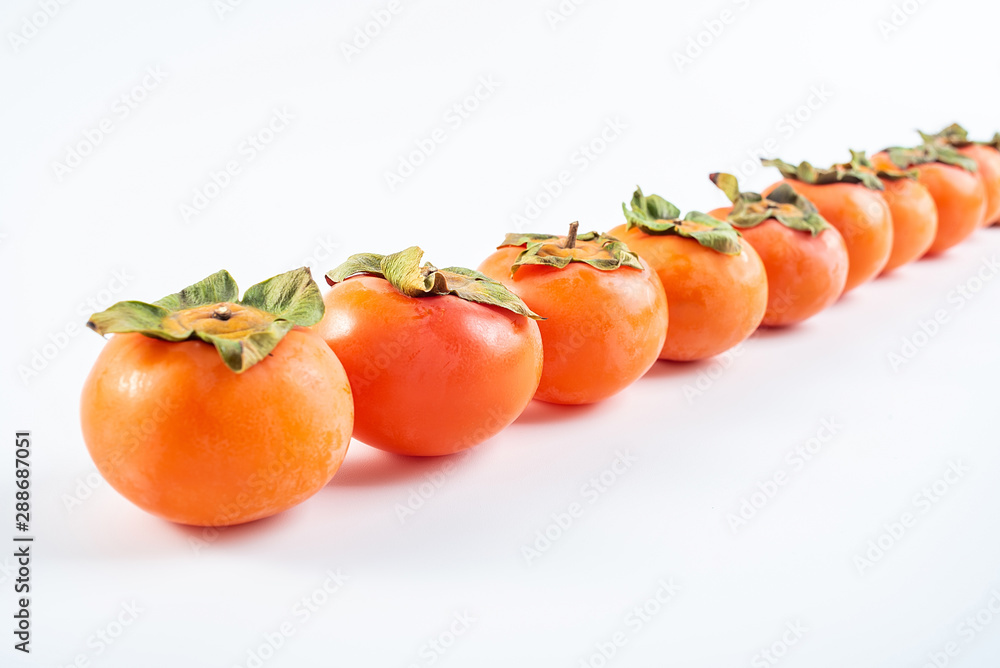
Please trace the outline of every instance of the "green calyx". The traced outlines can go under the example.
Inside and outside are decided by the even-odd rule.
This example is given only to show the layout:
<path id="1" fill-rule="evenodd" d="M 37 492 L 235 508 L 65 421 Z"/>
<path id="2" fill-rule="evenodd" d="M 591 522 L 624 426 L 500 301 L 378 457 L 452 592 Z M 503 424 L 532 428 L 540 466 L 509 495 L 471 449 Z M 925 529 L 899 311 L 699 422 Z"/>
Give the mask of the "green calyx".
<path id="1" fill-rule="evenodd" d="M 637 228 L 647 234 L 657 236 L 673 235 L 691 239 L 708 248 L 727 255 L 738 255 L 741 251 L 738 232 L 727 222 L 721 221 L 701 212 L 693 211 L 680 218 L 680 211 L 676 206 L 657 195 L 644 196 L 638 185 L 629 205 L 622 204 L 627 229 Z"/>
<path id="2" fill-rule="evenodd" d="M 196 339 L 214 345 L 228 368 L 237 373 L 245 371 L 269 355 L 287 333 L 296 325 L 309 326 L 319 321 L 324 313 L 324 304 L 319 289 L 306 266 L 296 270 L 281 274 L 249 288 L 240 300 L 237 284 L 227 270 L 220 271 L 176 293 L 154 302 L 128 301 L 118 302 L 106 310 L 92 315 L 86 325 L 101 335 L 112 333 L 138 333 L 154 338 L 174 342 Z"/>
<path id="3" fill-rule="evenodd" d="M 848 183 L 859 184 L 873 190 L 884 190 L 884 186 L 874 173 L 859 169 L 855 162 L 835 164 L 827 169 L 818 169 L 805 160 L 796 166 L 779 159 L 761 159 L 762 165 L 776 167 L 785 178 L 798 180 L 806 183 L 818 185 L 825 185 L 837 183 Z"/>
<path id="4" fill-rule="evenodd" d="M 954 123 L 934 134 L 930 134 L 917 130 L 925 144 L 933 144 L 944 145 L 954 147 L 962 147 L 979 142 L 974 142 L 968 139 L 968 133 L 966 129 L 959 124 Z"/>
<path id="5" fill-rule="evenodd" d="M 854 169 L 860 169 L 864 168 L 873 170 L 880 179 L 889 180 L 912 179 L 917 179 L 920 173 L 915 170 L 904 170 L 876 169 L 867 156 L 865 151 L 850 150 L 852 157 L 850 164 Z"/>
<path id="6" fill-rule="evenodd" d="M 625 266 L 642 271 L 643 267 L 636 253 L 630 250 L 625 243 L 614 237 L 596 232 L 578 233 L 578 221 L 570 224 L 569 233 L 565 236 L 529 233 L 509 233 L 498 248 L 513 247 L 525 248 L 517 257 L 511 268 L 512 277 L 521 266 L 536 265 L 548 266 L 561 269 L 574 262 L 583 263 L 602 271 L 615 271 Z"/>
<path id="7" fill-rule="evenodd" d="M 753 228 L 772 218 L 788 228 L 809 233 L 814 237 L 832 226 L 818 213 L 814 205 L 798 193 L 788 183 L 782 183 L 769 196 L 765 197 L 757 193 L 739 191 L 738 182 L 735 176 L 724 173 L 714 173 L 708 178 L 723 191 L 733 204 L 733 210 L 727 217 L 727 221 L 736 228 Z"/>
<path id="8" fill-rule="evenodd" d="M 935 134 L 928 134 L 921 131 L 918 131 L 925 144 L 942 145 L 954 148 L 960 148 L 971 145 L 977 145 L 988 146 L 1000 151 L 1000 132 L 996 133 L 989 141 L 973 141 L 968 138 L 968 132 L 960 124 L 954 123 Z"/>
<path id="9" fill-rule="evenodd" d="M 468 301 L 501 307 L 518 314 L 537 320 L 544 319 L 528 308 L 524 302 L 501 283 L 477 271 L 459 267 L 437 268 L 430 263 L 419 264 L 425 251 L 415 246 L 389 255 L 366 253 L 352 255 L 343 264 L 325 274 L 327 283 L 332 286 L 356 275 L 368 275 L 383 278 L 401 293 L 409 297 L 418 298 L 440 295 L 452 295 Z"/>
<path id="10" fill-rule="evenodd" d="M 902 169 L 908 169 L 917 165 L 937 162 L 961 168 L 971 172 L 978 172 L 978 167 L 974 160 L 957 152 L 952 146 L 942 141 L 936 140 L 932 143 L 925 143 L 919 146 L 910 148 L 902 147 L 891 147 L 884 150 L 893 164 Z"/>

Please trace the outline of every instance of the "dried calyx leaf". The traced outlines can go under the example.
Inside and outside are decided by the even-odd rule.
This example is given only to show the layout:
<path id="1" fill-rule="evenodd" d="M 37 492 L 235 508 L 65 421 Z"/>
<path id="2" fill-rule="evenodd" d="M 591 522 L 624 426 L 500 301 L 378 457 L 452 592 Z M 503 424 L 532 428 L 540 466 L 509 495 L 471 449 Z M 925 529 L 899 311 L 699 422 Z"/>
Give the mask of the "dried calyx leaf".
<path id="1" fill-rule="evenodd" d="M 928 134 L 921 131 L 918 131 L 925 144 L 929 144 L 942 145 L 955 148 L 960 148 L 971 145 L 978 145 L 989 146 L 994 148 L 1000 150 L 1000 133 L 995 133 L 993 137 L 988 141 L 974 141 L 969 139 L 967 130 L 957 123 L 953 123 L 935 134 Z"/>
<path id="2" fill-rule="evenodd" d="M 724 173 L 712 173 L 709 178 L 723 191 L 733 204 L 733 208 L 726 220 L 736 228 L 752 228 L 772 218 L 788 228 L 805 232 L 815 236 L 831 226 L 818 212 L 814 205 L 798 193 L 788 183 L 782 183 L 767 197 L 751 192 L 739 192 L 737 177 Z"/>
<path id="3" fill-rule="evenodd" d="M 976 162 L 971 158 L 961 155 L 950 145 L 942 141 L 936 141 L 911 148 L 901 147 L 891 147 L 884 150 L 891 162 L 901 169 L 908 169 L 917 165 L 937 162 L 962 168 L 971 172 L 977 172 L 978 168 Z"/>
<path id="4" fill-rule="evenodd" d="M 627 229 L 638 228 L 647 234 L 660 236 L 669 235 L 692 239 L 706 247 L 727 255 L 738 255 L 741 251 L 738 232 L 727 222 L 719 220 L 700 212 L 693 211 L 680 218 L 680 211 L 675 205 L 656 195 L 644 196 L 638 185 L 629 205 L 622 204 Z"/>
<path id="5" fill-rule="evenodd" d="M 637 254 L 629 249 L 626 244 L 614 237 L 596 232 L 578 233 L 578 222 L 570 223 L 569 233 L 565 236 L 529 233 L 509 233 L 498 248 L 511 247 L 523 247 L 524 249 L 517 257 L 511 268 L 511 275 L 515 274 L 519 267 L 530 265 L 542 265 L 561 269 L 573 262 L 583 263 L 602 271 L 611 271 L 626 267 L 642 270 L 643 268 Z"/>
<path id="6" fill-rule="evenodd" d="M 866 151 L 856 151 L 852 149 L 851 151 L 852 158 L 850 164 L 854 169 L 866 169 L 873 170 L 880 179 L 886 180 L 917 179 L 919 175 L 918 171 L 910 169 L 908 170 L 876 169 L 866 155 Z"/>
<path id="7" fill-rule="evenodd" d="M 438 295 L 452 295 L 468 301 L 500 307 L 536 320 L 544 319 L 530 310 L 524 302 L 501 283 L 477 271 L 459 267 L 437 268 L 430 263 L 420 264 L 424 251 L 415 246 L 390 255 L 364 253 L 352 255 L 342 264 L 326 274 L 327 283 L 332 286 L 356 275 L 369 275 L 384 278 L 402 294 L 416 298 Z"/>
<path id="8" fill-rule="evenodd" d="M 325 313 L 322 296 L 307 266 L 274 277 L 249 288 L 240 301 L 237 283 L 227 271 L 220 271 L 178 292 L 151 303 L 136 301 L 118 302 L 106 310 L 92 315 L 87 326 L 102 335 L 113 333 L 138 333 L 151 337 L 174 342 L 198 339 L 214 345 L 227 366 L 236 373 L 241 373 L 269 355 L 287 333 L 296 325 L 309 326 L 319 321 Z"/>
<path id="9" fill-rule="evenodd" d="M 850 183 L 859 184 L 873 190 L 883 190 L 884 186 L 873 172 L 860 169 L 852 163 L 845 163 L 835 164 L 826 169 L 819 169 L 804 161 L 796 166 L 778 159 L 760 159 L 763 165 L 776 167 L 785 178 L 798 180 L 806 183 L 818 185 L 826 185 L 836 183 Z"/>

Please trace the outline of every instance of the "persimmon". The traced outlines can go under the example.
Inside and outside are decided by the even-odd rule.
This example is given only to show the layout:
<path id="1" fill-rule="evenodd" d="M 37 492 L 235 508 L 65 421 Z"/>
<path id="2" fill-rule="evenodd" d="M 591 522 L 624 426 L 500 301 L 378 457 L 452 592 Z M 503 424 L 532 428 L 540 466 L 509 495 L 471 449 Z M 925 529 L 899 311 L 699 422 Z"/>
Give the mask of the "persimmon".
<path id="1" fill-rule="evenodd" d="M 983 222 L 987 208 L 986 190 L 981 179 L 978 175 L 975 161 L 946 146 L 926 144 L 913 148 L 892 147 L 870 157 L 875 169 L 890 170 L 911 170 L 917 173 L 917 180 L 928 189 L 936 205 L 938 216 L 938 225 L 934 240 L 926 253 L 931 254 L 940 253 L 957 244 L 972 234 Z"/>
<path id="2" fill-rule="evenodd" d="M 354 394 L 356 409 L 354 438 L 371 446 L 398 454 L 424 456 L 446 455 L 470 448 L 492 437 L 519 416 L 535 392 L 542 369 L 542 341 L 535 320 L 539 317 L 501 284 L 476 271 L 455 267 L 438 269 L 429 263 L 421 265 L 422 249 L 414 247 L 389 255 L 357 254 L 325 275 L 331 289 L 324 298 L 327 312 L 315 329 L 344 364 Z"/>
<path id="3" fill-rule="evenodd" d="M 645 196 L 637 187 L 629 208 L 623 203 L 626 222 L 608 232 L 621 239 L 652 267 L 663 285 L 667 298 L 670 326 L 658 357 L 665 360 L 686 361 L 708 358 L 726 351 L 747 338 L 758 328 L 765 314 L 768 300 L 766 271 L 760 257 L 730 224 L 699 212 L 690 212 L 681 220 L 679 208 L 657 195 Z"/>
<path id="4" fill-rule="evenodd" d="M 740 192 L 736 178 L 729 174 L 714 173 L 709 177 L 734 204 L 708 212 L 710 216 L 725 220 L 735 227 L 760 256 L 767 274 L 768 301 L 762 324 L 766 326 L 785 326 L 805 320 L 826 308 L 838 299 L 845 286 L 848 269 L 847 249 L 839 232 L 823 219 L 812 204 L 786 184 L 779 186 L 766 198 L 757 193 Z"/>
<path id="5" fill-rule="evenodd" d="M 879 179 L 870 170 L 859 170 L 848 164 L 836 164 L 827 169 L 817 169 L 806 161 L 797 166 L 779 160 L 762 160 L 762 164 L 777 167 L 785 179 L 766 188 L 763 193 L 766 197 L 783 182 L 814 204 L 822 217 L 841 233 L 848 251 L 849 265 L 845 293 L 876 277 L 887 264 L 893 247 L 893 228 L 890 208 L 882 194 L 884 187 Z"/>
<path id="6" fill-rule="evenodd" d="M 921 134 L 926 142 L 943 144 L 954 148 L 959 154 L 974 160 L 977 166 L 977 172 L 985 188 L 987 200 L 986 212 L 983 221 L 984 227 L 1000 222 L 1000 133 L 996 133 L 990 142 L 975 142 L 968 139 L 968 133 L 961 125 L 953 124 L 934 135 Z"/>
<path id="7" fill-rule="evenodd" d="M 855 169 L 875 173 L 884 187 L 882 194 L 889 206 L 892 218 L 893 236 L 892 250 L 889 259 L 881 273 L 885 274 L 926 254 L 931 246 L 937 233 L 937 206 L 929 191 L 917 180 L 919 173 L 915 171 L 906 171 L 885 167 L 877 169 L 866 156 L 864 151 L 851 151 L 852 159 L 848 166 Z"/>
<path id="8" fill-rule="evenodd" d="M 667 331 L 667 305 L 663 289 L 655 273 L 631 250 L 617 239 L 594 232 L 578 234 L 575 222 L 566 236 L 539 234 L 509 234 L 495 252 L 481 263 L 479 270 L 501 282 L 547 319 L 539 322 L 544 354 L 542 375 L 535 397 L 546 402 L 565 404 L 594 403 L 614 395 L 642 376 L 656 362 Z"/>
<path id="9" fill-rule="evenodd" d="M 121 494 L 146 511 L 174 522 L 204 526 L 232 525 L 270 516 L 296 505 L 323 488 L 339 468 L 349 445 L 353 414 L 352 394 L 344 369 L 322 339 L 302 327 L 316 323 L 323 314 L 322 296 L 306 267 L 250 287 L 240 301 L 236 282 L 224 270 L 152 304 L 126 300 L 90 317 L 88 326 L 101 334 L 113 333 L 84 384 L 81 403 L 82 434 L 101 475 Z"/>

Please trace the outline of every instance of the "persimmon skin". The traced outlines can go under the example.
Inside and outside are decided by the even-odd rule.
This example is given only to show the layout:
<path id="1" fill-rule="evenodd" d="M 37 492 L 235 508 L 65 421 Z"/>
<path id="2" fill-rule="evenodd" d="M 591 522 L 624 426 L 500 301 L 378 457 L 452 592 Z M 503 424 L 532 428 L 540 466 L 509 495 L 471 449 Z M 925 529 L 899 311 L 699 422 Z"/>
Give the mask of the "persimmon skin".
<path id="1" fill-rule="evenodd" d="M 334 285 L 325 297 L 326 315 L 314 328 L 344 364 L 355 398 L 354 438 L 373 447 L 402 455 L 433 456 L 452 454 L 474 446 L 490 438 L 514 421 L 529 403 L 537 387 L 542 368 L 542 341 L 535 321 L 500 307 L 470 302 L 453 295 L 437 295 L 417 298 L 405 296 L 382 277 L 359 275 Z"/>
<path id="2" fill-rule="evenodd" d="M 927 188 L 935 202 L 938 214 L 938 226 L 934 241 L 927 251 L 927 255 L 938 254 L 959 243 L 971 235 L 982 223 L 985 217 L 987 204 L 985 188 L 979 176 L 960 167 L 937 162 L 932 162 L 912 166 L 918 173 L 918 181 Z M 871 161 L 877 169 L 899 169 L 888 157 L 884 151 L 872 156 Z"/>
<path id="3" fill-rule="evenodd" d="M 642 270 L 626 267 L 604 272 L 582 262 L 572 262 L 562 269 L 537 265 L 520 266 L 512 278 L 511 267 L 523 248 L 505 247 L 497 250 L 481 263 L 479 271 L 503 283 L 533 310 L 547 319 L 539 322 L 545 358 L 541 379 L 535 398 L 546 402 L 562 404 L 586 404 L 601 401 L 619 392 L 643 375 L 656 361 L 667 331 L 667 305 L 662 286 L 654 273 L 647 266 Z"/>
<path id="4" fill-rule="evenodd" d="M 609 234 L 622 240 L 654 269 L 664 288 L 667 298 L 670 326 L 659 356 L 661 360 L 690 361 L 708 358 L 726 351 L 750 336 L 760 325 L 767 306 L 767 281 L 764 266 L 755 250 L 741 240 L 741 252 L 737 255 L 726 255 L 701 245 L 692 239 L 668 235 L 648 235 L 637 228 L 627 230 L 624 224 L 610 230 Z"/>
<path id="5" fill-rule="evenodd" d="M 831 227 L 814 236 L 810 233 L 791 229 L 772 218 L 750 228 L 737 228 L 762 259 L 767 276 L 768 296 L 767 307 L 761 325 L 771 327 L 786 326 L 800 322 L 824 310 L 839 298 L 846 282 L 848 267 L 847 249 L 839 232 Z M 733 207 L 724 207 L 708 212 L 712 216 L 724 221 Z"/>
<path id="6" fill-rule="evenodd" d="M 987 205 L 982 226 L 987 226 L 1000 222 L 1000 151 L 990 146 L 971 144 L 957 149 L 959 153 L 972 159 L 976 162 L 978 169 L 977 173 L 984 186 L 987 200 Z"/>
<path id="7" fill-rule="evenodd" d="M 848 251 L 849 267 L 844 293 L 876 277 L 886 266 L 892 251 L 893 235 L 891 212 L 888 204 L 879 191 L 872 190 L 860 184 L 842 182 L 819 185 L 807 183 L 796 179 L 784 179 L 766 188 L 763 194 L 768 195 L 782 183 L 786 183 L 816 206 L 821 216 L 840 232 Z"/>
<path id="8" fill-rule="evenodd" d="M 80 404 L 83 437 L 100 473 L 117 491 L 144 510 L 173 522 L 199 526 L 228 526 L 267 517 L 297 505 L 323 488 L 338 470 L 349 446 L 353 416 L 352 396 L 344 369 L 322 340 L 300 327 L 288 332 L 270 355 L 239 375 L 227 368 L 213 346 L 200 341 L 168 342 L 133 333 L 115 335 L 106 343 L 85 383 Z"/>
<path id="9" fill-rule="evenodd" d="M 928 252 L 937 234 L 938 222 L 937 204 L 925 186 L 916 180 L 908 178 L 900 179 L 880 179 L 885 188 L 883 195 L 890 208 L 893 225 L 893 240 L 892 251 L 888 261 L 881 273 L 885 274 L 903 265 L 920 258 Z"/>

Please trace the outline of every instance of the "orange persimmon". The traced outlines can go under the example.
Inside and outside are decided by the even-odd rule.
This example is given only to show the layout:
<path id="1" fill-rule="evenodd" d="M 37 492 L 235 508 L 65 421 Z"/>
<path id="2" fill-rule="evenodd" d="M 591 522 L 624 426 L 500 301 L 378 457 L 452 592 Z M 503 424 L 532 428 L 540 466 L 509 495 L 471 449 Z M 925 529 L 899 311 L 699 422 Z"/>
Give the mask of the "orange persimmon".
<path id="1" fill-rule="evenodd" d="M 812 204 L 786 184 L 778 186 L 767 199 L 756 193 L 740 192 L 736 178 L 732 175 L 715 173 L 709 177 L 734 204 L 711 211 L 707 215 L 730 222 L 761 257 L 767 275 L 768 301 L 762 324 L 768 326 L 785 326 L 805 320 L 835 302 L 843 292 L 848 270 L 847 249 L 839 232 L 823 219 Z"/>
<path id="2" fill-rule="evenodd" d="M 658 277 L 628 247 L 617 240 L 594 232 L 577 235 L 575 222 L 566 237 L 536 234 L 509 234 L 499 248 L 481 263 L 479 270 L 504 284 L 547 319 L 539 322 L 544 352 L 544 364 L 536 398 L 552 403 L 569 404 L 593 403 L 614 395 L 643 375 L 656 362 L 667 332 L 667 303 Z"/>
<path id="3" fill-rule="evenodd" d="M 972 159 L 977 164 L 977 173 L 984 186 L 987 200 L 986 212 L 983 221 L 984 227 L 1000 222 L 1000 133 L 996 133 L 990 142 L 975 142 L 968 139 L 968 133 L 961 125 L 952 124 L 935 135 L 921 134 L 926 142 L 942 144 L 952 147 L 959 154 Z"/>
<path id="4" fill-rule="evenodd" d="M 812 203 L 822 217 L 842 234 L 850 260 L 844 293 L 874 278 L 884 269 L 891 255 L 893 243 L 893 229 L 890 207 L 882 195 L 883 185 L 871 171 L 855 169 L 850 164 L 836 164 L 827 169 L 817 169 L 806 161 L 796 166 L 780 160 L 762 160 L 762 164 L 777 167 L 785 178 L 765 189 L 762 195 L 767 196 L 782 183 L 786 183 Z"/>
<path id="5" fill-rule="evenodd" d="M 454 267 L 439 269 L 428 263 L 420 265 L 423 250 L 413 247 L 391 255 L 357 254 L 326 275 L 331 288 L 325 298 L 326 315 L 314 328 L 344 364 L 354 394 L 356 407 L 354 438 L 371 446 L 403 455 L 434 456 L 458 452 L 487 440 L 515 420 L 532 399 L 542 370 L 542 343 L 534 313 L 502 285 L 475 271 Z"/>
<path id="6" fill-rule="evenodd" d="M 225 271 L 154 303 L 122 302 L 92 316 L 87 325 L 99 333 L 116 333 L 103 349 L 84 386 L 80 405 L 83 437 L 100 473 L 117 491 L 144 510 L 174 522 L 204 526 L 233 525 L 269 516 L 298 504 L 324 487 L 341 465 L 350 440 L 353 412 L 351 390 L 342 365 L 321 339 L 299 325 L 312 325 L 323 315 L 322 297 L 305 267 L 251 287 L 239 302 L 236 284 Z"/>
<path id="7" fill-rule="evenodd" d="M 937 232 L 938 222 L 937 206 L 929 191 L 917 180 L 918 172 L 875 167 L 862 151 L 851 151 L 852 159 L 847 167 L 873 173 L 878 177 L 884 188 L 882 194 L 891 211 L 893 232 L 892 252 L 881 274 L 885 274 L 926 254 L 934 241 Z"/>
<path id="8" fill-rule="evenodd" d="M 893 147 L 872 155 L 871 162 L 877 170 L 911 170 L 917 173 L 917 180 L 928 189 L 936 205 L 938 216 L 937 235 L 926 253 L 935 254 L 945 251 L 971 235 L 983 222 L 987 209 L 986 191 L 981 179 L 978 175 L 975 161 L 958 153 L 948 146 L 925 144 L 914 148 Z"/>
<path id="9" fill-rule="evenodd" d="M 667 297 L 670 326 L 659 357 L 666 360 L 687 361 L 702 359 L 722 353 L 749 337 L 760 325 L 767 307 L 767 279 L 764 265 L 756 252 L 729 224 L 698 212 L 691 212 L 682 220 L 678 208 L 657 195 L 645 196 L 638 188 L 633 195 L 630 209 L 623 203 L 626 223 L 612 229 L 609 233 L 621 239 L 652 267 L 660 279 Z"/>

